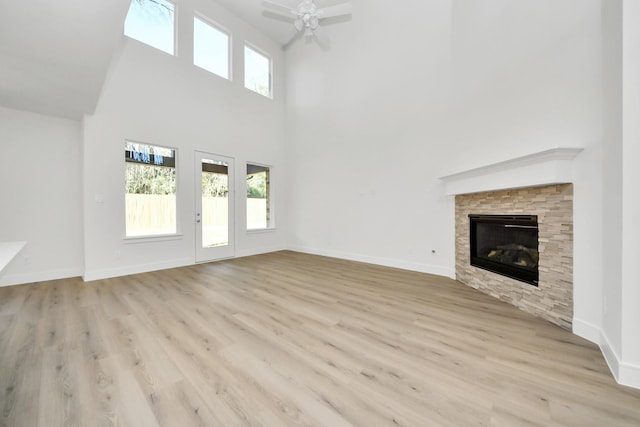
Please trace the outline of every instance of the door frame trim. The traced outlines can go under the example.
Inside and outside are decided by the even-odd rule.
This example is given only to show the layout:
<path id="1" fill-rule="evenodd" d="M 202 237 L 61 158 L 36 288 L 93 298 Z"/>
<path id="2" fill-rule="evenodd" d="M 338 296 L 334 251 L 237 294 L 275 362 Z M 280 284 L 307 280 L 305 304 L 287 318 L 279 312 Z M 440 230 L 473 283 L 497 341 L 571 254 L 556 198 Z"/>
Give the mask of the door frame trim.
<path id="1" fill-rule="evenodd" d="M 194 149 L 194 228 L 195 232 L 194 239 L 194 261 L 196 264 L 210 262 L 227 259 L 235 258 L 236 254 L 236 236 L 235 197 L 236 193 L 235 188 L 235 158 L 233 157 L 196 149 Z M 202 258 L 200 251 L 206 250 L 207 248 L 199 248 L 202 244 L 202 229 L 195 220 L 199 211 L 202 219 L 202 204 L 201 197 L 202 193 L 201 182 L 202 166 L 201 159 L 208 157 L 214 160 L 224 161 L 228 163 L 229 202 L 228 207 L 228 243 L 225 247 L 229 251 L 222 251 L 221 255 L 210 258 Z M 221 249 L 219 248 L 208 248 L 210 250 Z"/>

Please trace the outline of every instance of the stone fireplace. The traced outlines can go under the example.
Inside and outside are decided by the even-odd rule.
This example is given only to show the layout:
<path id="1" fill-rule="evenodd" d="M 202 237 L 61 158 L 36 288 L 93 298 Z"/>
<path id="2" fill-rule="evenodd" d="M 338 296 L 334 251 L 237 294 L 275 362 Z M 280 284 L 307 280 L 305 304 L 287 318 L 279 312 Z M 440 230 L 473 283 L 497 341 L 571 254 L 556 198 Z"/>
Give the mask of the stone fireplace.
<path id="1" fill-rule="evenodd" d="M 572 183 L 547 186 L 457 195 L 455 200 L 456 230 L 456 279 L 465 284 L 509 303 L 525 311 L 550 321 L 571 331 L 573 312 L 573 188 Z M 537 287 L 518 280 L 470 264 L 470 215 L 536 215 L 538 223 L 538 276 Z"/>
<path id="2" fill-rule="evenodd" d="M 573 313 L 573 161 L 582 149 L 557 148 L 458 173 L 441 178 L 445 184 L 445 194 L 455 195 L 455 265 L 456 279 L 469 286 L 513 305 L 524 311 L 549 321 L 565 329 L 572 330 Z M 517 221 L 511 226 L 534 226 L 519 221 L 528 218 L 536 220 L 537 246 L 532 242 L 522 243 L 497 242 L 493 248 L 478 257 L 488 259 L 489 265 L 472 261 L 474 249 L 470 231 L 473 218 L 499 218 L 513 218 Z M 509 272 L 496 271 L 491 262 L 497 259 L 523 265 L 537 263 L 537 278 L 516 278 Z"/>

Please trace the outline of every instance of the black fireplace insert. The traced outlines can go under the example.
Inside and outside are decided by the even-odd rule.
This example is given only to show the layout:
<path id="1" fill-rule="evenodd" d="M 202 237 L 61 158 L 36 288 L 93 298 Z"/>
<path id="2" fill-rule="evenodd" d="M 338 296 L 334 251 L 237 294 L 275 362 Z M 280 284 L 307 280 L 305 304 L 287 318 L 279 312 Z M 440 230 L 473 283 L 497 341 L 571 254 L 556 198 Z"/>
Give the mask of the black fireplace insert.
<path id="1" fill-rule="evenodd" d="M 538 243 L 538 223 L 536 215 L 473 215 L 469 215 L 470 223 L 470 255 L 471 265 L 488 270 L 538 287 L 538 264 L 539 260 Z"/>

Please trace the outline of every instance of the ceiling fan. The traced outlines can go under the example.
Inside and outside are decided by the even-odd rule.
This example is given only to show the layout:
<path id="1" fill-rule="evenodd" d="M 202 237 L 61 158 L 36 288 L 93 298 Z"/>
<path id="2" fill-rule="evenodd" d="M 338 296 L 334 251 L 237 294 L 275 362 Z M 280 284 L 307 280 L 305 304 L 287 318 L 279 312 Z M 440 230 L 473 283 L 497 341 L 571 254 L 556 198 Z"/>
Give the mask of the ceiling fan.
<path id="1" fill-rule="evenodd" d="M 320 8 L 316 5 L 315 0 L 302 0 L 295 9 L 274 1 L 268 0 L 263 0 L 264 7 L 268 8 L 271 12 L 283 17 L 288 21 L 292 21 L 297 33 L 294 36 L 285 47 L 302 34 L 306 37 L 314 37 L 323 45 L 328 46 L 328 40 L 320 30 L 320 23 L 326 19 L 351 15 L 352 7 L 351 2 L 347 1 L 334 5 Z M 269 17 L 269 14 L 264 15 Z"/>

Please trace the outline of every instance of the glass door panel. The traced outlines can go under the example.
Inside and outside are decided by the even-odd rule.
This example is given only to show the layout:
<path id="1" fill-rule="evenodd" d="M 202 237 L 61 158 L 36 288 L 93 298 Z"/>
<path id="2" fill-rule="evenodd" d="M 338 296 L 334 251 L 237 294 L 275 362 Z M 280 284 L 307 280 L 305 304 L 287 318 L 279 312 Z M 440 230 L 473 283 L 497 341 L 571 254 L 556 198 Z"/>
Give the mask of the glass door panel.
<path id="1" fill-rule="evenodd" d="M 201 262 L 230 257 L 234 256 L 233 237 L 233 195 L 233 159 L 208 153 L 196 152 L 196 261 Z"/>

